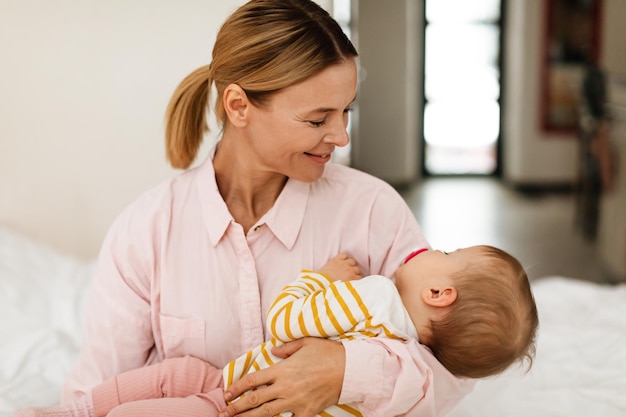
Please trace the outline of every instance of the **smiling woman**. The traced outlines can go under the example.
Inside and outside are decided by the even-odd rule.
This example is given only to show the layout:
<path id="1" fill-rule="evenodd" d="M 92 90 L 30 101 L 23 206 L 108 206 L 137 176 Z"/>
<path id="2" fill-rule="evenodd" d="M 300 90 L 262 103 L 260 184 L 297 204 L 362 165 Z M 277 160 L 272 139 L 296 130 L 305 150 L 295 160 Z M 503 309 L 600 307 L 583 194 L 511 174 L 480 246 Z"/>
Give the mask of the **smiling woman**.
<path id="1" fill-rule="evenodd" d="M 141 368 L 172 358 L 194 356 L 214 371 L 269 338 L 263 321 L 276 295 L 302 269 L 319 268 L 340 252 L 347 253 L 364 273 L 392 277 L 403 257 L 416 247 L 429 247 L 413 215 L 401 196 L 388 184 L 368 174 L 329 162 L 336 148 L 348 145 L 347 119 L 357 91 L 356 50 L 337 22 L 313 0 L 251 0 L 232 12 L 217 34 L 210 62 L 186 76 L 173 93 L 166 115 L 166 154 L 172 166 L 186 171 L 148 190 L 125 208 L 111 225 L 101 249 L 85 323 L 84 344 L 75 367 L 65 383 L 64 403 L 76 400 L 89 404 L 91 387 L 131 369 Z M 356 403 L 360 411 L 388 416 L 409 413 L 441 414 L 456 404 L 472 385 L 446 372 L 429 351 L 414 340 L 337 341 L 306 337 L 286 344 L 273 353 L 284 361 L 233 383 L 223 394 L 205 402 L 202 392 L 189 401 L 190 415 L 214 415 L 221 406 L 226 414 L 275 415 L 288 411 L 303 416 L 314 415 L 334 404 Z M 185 398 L 159 398 L 131 405 L 152 416 L 176 414 Z M 192 167 L 207 129 L 206 118 L 213 109 L 221 133 L 203 161 Z M 256 391 L 227 406 L 224 399 L 235 398 L 252 387 Z M 405 391 L 405 382 L 424 388 L 418 393 Z M 444 396 L 435 391 L 434 379 Z"/>

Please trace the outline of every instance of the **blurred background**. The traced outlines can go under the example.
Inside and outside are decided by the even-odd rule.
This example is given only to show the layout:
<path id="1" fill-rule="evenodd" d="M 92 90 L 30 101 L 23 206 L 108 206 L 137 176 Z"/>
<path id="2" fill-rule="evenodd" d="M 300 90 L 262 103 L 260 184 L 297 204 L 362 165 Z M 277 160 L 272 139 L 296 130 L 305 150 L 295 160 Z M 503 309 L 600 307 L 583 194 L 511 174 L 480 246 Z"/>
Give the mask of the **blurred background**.
<path id="1" fill-rule="evenodd" d="M 350 125 L 352 144 L 336 153 L 336 161 L 368 172 L 393 184 L 410 205 L 433 246 L 446 249 L 480 243 L 496 245 L 513 253 L 526 265 L 532 279 L 556 275 L 599 282 L 626 281 L 626 26 L 626 2 L 622 0 L 357 0 L 320 0 L 354 41 L 361 55 L 359 98 Z M 23 234 L 73 257 L 94 259 L 108 227 L 118 213 L 140 193 L 178 172 L 168 167 L 164 156 L 163 119 L 168 99 L 179 81 L 194 69 L 210 61 L 212 44 L 223 20 L 244 0 L 181 0 L 86 1 L 0 0 L 0 98 L 0 226 Z M 214 122 L 198 161 L 218 135 Z"/>

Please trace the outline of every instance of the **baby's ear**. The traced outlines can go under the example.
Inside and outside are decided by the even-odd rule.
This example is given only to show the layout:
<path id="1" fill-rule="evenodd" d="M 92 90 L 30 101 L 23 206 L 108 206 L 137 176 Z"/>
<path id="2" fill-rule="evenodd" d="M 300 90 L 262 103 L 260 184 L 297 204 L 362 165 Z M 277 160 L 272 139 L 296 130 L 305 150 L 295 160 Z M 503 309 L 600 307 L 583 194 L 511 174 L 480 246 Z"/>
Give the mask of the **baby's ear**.
<path id="1" fill-rule="evenodd" d="M 424 303 L 433 307 L 445 307 L 449 306 L 455 302 L 457 298 L 457 291 L 455 287 L 445 286 L 447 287 L 436 287 L 424 288 L 421 293 L 421 296 Z"/>

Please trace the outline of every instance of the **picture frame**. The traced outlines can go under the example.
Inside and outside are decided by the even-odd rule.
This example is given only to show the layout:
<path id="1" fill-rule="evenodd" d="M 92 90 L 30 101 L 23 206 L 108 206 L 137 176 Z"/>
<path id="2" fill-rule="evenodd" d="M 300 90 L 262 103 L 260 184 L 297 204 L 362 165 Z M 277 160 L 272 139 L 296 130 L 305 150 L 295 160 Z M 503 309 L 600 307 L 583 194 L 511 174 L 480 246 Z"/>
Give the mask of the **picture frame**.
<path id="1" fill-rule="evenodd" d="M 589 69 L 598 67 L 600 54 L 600 33 L 602 0 L 545 0 L 543 54 L 541 62 L 541 93 L 540 118 L 541 128 L 545 132 L 574 134 L 577 130 L 582 102 L 582 83 Z"/>

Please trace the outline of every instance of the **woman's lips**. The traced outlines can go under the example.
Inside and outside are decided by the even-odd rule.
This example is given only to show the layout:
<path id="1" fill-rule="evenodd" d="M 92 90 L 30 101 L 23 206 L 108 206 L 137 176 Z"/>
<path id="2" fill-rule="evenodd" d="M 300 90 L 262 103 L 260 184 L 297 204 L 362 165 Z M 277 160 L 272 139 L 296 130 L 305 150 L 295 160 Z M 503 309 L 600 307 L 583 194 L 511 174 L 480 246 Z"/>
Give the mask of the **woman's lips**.
<path id="1" fill-rule="evenodd" d="M 316 155 L 318 154 L 306 153 L 305 151 L 305 155 L 306 155 L 311 159 L 316 162 L 321 163 L 325 163 L 329 161 L 331 157 L 331 153 Z"/>

